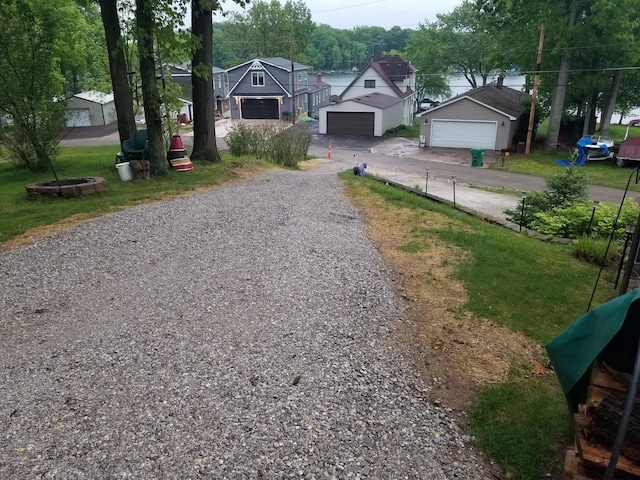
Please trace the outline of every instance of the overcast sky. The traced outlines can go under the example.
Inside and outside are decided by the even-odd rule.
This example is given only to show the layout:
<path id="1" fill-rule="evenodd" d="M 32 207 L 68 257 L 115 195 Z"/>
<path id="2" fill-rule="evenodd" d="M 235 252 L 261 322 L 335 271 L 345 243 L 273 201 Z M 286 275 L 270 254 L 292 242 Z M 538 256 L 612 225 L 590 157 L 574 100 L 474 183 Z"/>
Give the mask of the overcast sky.
<path id="1" fill-rule="evenodd" d="M 394 26 L 398 26 L 402 28 L 417 28 L 420 23 L 435 20 L 438 13 L 449 13 L 457 6 L 461 4 L 463 0 L 303 0 L 311 12 L 313 22 L 317 24 L 327 24 L 333 28 L 344 29 L 351 29 L 357 26 L 379 26 L 388 30 Z M 224 9 L 235 11 L 243 10 L 230 0 L 225 0 L 222 4 Z M 213 21 L 223 21 L 223 17 L 215 16 Z M 287 0 L 280 0 L 282 5 Z"/>

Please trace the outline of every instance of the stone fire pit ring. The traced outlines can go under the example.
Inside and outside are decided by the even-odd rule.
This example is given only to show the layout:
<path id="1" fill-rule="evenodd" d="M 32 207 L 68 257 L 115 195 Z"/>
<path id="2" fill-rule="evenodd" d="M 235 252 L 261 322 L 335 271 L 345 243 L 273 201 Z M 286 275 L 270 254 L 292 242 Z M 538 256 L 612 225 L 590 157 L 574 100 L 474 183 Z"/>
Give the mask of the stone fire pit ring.
<path id="1" fill-rule="evenodd" d="M 33 199 L 46 198 L 71 198 L 91 195 L 108 191 L 105 179 L 101 177 L 79 177 L 77 178 L 70 178 L 62 179 L 58 182 L 56 180 L 31 184 L 25 187 L 28 197 Z"/>

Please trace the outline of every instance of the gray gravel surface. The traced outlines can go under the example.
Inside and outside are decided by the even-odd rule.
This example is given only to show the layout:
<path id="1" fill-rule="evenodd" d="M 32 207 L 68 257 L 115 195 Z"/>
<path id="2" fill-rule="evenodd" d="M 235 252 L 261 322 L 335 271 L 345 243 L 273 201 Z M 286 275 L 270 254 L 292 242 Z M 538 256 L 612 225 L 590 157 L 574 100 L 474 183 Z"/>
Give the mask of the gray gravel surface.
<path id="1" fill-rule="evenodd" d="M 343 196 L 334 164 L 306 172 L 276 171 L 199 194 L 122 211 L 38 240 L 35 244 L 0 252 L 0 478 L 60 478 L 64 479 L 123 478 L 211 478 L 222 479 L 281 478 L 492 479 L 490 467 L 473 452 L 448 408 L 430 402 L 428 385 L 421 380 L 396 334 L 402 326 L 403 303 L 391 274 L 367 238 L 362 218 Z"/>

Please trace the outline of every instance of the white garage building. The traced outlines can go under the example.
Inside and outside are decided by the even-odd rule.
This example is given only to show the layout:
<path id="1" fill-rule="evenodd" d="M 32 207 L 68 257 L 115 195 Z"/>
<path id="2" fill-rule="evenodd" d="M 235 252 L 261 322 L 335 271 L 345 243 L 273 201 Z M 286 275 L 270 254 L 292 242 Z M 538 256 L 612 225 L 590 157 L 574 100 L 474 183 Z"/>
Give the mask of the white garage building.
<path id="1" fill-rule="evenodd" d="M 380 93 L 375 92 L 346 100 L 320 108 L 319 119 L 319 134 L 325 134 L 383 136 L 386 131 L 398 125 L 398 118 L 402 118 L 403 108 L 403 99 Z"/>
<path id="2" fill-rule="evenodd" d="M 99 126 L 111 124 L 117 120 L 113 93 L 106 94 L 96 91 L 88 91 L 76 94 L 67 100 L 67 107 L 68 115 L 66 123 L 68 127 L 95 126 Z"/>

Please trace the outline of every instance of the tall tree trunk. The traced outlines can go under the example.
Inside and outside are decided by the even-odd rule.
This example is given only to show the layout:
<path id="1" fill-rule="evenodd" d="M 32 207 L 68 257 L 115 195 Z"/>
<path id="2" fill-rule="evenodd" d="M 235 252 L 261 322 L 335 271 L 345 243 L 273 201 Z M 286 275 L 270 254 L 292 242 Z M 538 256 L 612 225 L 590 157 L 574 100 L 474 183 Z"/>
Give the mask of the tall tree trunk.
<path id="1" fill-rule="evenodd" d="M 206 160 L 216 162 L 222 161 L 217 149 L 215 130 L 215 102 L 213 80 L 213 46 L 212 42 L 213 35 L 212 16 L 211 3 L 204 0 L 192 0 L 192 33 L 197 44 L 193 54 L 192 63 L 192 84 L 194 116 L 194 143 L 191 158 L 195 160 Z"/>
<path id="2" fill-rule="evenodd" d="M 545 151 L 548 153 L 556 153 L 557 147 L 562 117 L 564 110 L 564 104 L 569 75 L 569 58 L 565 52 L 562 56 L 553 96 L 550 114 L 549 127 L 545 143 Z M 569 29 L 575 25 L 578 11 L 577 0 L 572 2 L 569 23 Z"/>
<path id="3" fill-rule="evenodd" d="M 590 132 L 591 124 L 591 118 L 595 108 L 595 94 L 592 90 L 589 94 L 584 113 L 584 118 L 582 132 L 582 137 L 589 136 Z"/>
<path id="4" fill-rule="evenodd" d="M 110 74 L 114 96 L 114 101 L 117 117 L 119 135 L 121 144 L 130 137 L 131 133 L 136 130 L 135 117 L 133 106 L 133 98 L 130 86 L 128 82 L 126 58 L 122 46 L 123 42 L 117 10 L 117 0 L 100 0 L 101 16 L 104 28 L 109 61 Z"/>
<path id="5" fill-rule="evenodd" d="M 621 69 L 615 72 L 612 80 L 612 84 L 607 103 L 601 114 L 600 135 L 609 137 L 611 121 L 621 84 L 623 73 Z"/>
<path id="6" fill-rule="evenodd" d="M 142 83 L 143 100 L 149 145 L 151 174 L 155 176 L 163 176 L 167 174 L 167 162 L 165 158 L 165 150 L 162 125 L 161 100 L 157 85 L 153 43 L 153 21 L 152 0 L 136 0 L 136 24 L 138 28 L 138 50 L 140 65 L 140 72 Z"/>

